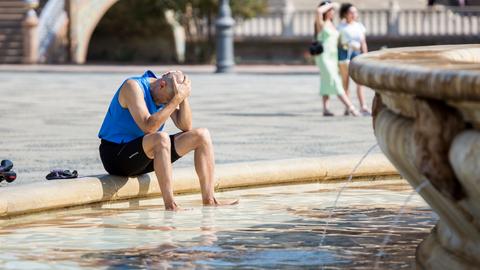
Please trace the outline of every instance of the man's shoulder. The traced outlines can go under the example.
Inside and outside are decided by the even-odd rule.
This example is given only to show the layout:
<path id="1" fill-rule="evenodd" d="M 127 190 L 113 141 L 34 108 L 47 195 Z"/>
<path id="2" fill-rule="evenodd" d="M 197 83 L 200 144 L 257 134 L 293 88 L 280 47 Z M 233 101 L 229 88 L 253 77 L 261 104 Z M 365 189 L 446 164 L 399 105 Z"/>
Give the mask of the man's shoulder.
<path id="1" fill-rule="evenodd" d="M 120 90 L 120 96 L 124 97 L 120 99 L 122 100 L 126 100 L 143 99 L 144 95 L 144 93 L 138 82 L 135 78 L 130 78 L 126 79 L 122 86 Z"/>
<path id="2" fill-rule="evenodd" d="M 129 87 L 134 87 L 138 86 L 137 79 L 133 77 L 129 78 L 127 78 L 124 83 L 124 86 Z"/>
<path id="3" fill-rule="evenodd" d="M 139 83 L 137 78 L 127 78 L 122 86 L 122 91 L 124 91 L 141 92 L 143 93 L 142 88 Z"/>

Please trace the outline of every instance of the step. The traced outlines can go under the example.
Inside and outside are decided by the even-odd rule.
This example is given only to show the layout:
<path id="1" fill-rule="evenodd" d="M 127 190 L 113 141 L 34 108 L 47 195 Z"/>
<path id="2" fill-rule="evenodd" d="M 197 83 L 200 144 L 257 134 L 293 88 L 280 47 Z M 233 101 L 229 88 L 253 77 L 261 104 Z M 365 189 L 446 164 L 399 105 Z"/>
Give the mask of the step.
<path id="1" fill-rule="evenodd" d="M 23 54 L 23 50 L 21 49 L 15 49 L 1 48 L 0 46 L 0 56 L 21 56 Z"/>
<path id="2" fill-rule="evenodd" d="M 8 49 L 23 50 L 23 42 L 19 41 L 4 41 L 6 42 L 0 41 L 0 48 L 1 50 Z"/>
<path id="3" fill-rule="evenodd" d="M 0 11 L 0 21 L 23 21 L 24 17 L 25 19 L 25 14 L 21 13 L 1 13 Z"/>
<path id="4" fill-rule="evenodd" d="M 22 28 L 20 27 L 0 27 L 0 36 L 3 35 L 22 35 Z"/>
<path id="5" fill-rule="evenodd" d="M 0 43 L 5 42 L 21 42 L 23 40 L 23 36 L 19 33 L 14 33 L 10 34 L 0 34 Z"/>
<path id="6" fill-rule="evenodd" d="M 23 57 L 24 56 L 0 56 L 0 64 L 7 64 L 22 63 Z"/>
<path id="7" fill-rule="evenodd" d="M 0 19 L 0 28 L 20 28 L 22 25 L 22 21 L 1 21 Z"/>
<path id="8" fill-rule="evenodd" d="M 6 26 L 1 24 L 1 21 L 0 24 L 0 34 L 5 34 L 18 33 L 22 33 L 23 31 L 23 26 L 20 24 L 16 25 L 12 25 Z"/>
<path id="9" fill-rule="evenodd" d="M 21 8 L 25 8 L 26 5 L 25 5 L 23 1 L 15 1 L 1 0 L 0 3 L 0 7 L 12 7 Z"/>
<path id="10" fill-rule="evenodd" d="M 0 5 L 0 14 L 25 14 L 27 13 L 27 9 L 23 7 L 1 7 Z"/>

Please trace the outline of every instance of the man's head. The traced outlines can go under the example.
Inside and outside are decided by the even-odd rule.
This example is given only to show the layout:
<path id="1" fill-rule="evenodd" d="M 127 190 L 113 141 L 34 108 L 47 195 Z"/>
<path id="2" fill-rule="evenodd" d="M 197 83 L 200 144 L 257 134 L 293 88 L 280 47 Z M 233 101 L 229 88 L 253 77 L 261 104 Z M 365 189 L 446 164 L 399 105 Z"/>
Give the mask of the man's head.
<path id="1" fill-rule="evenodd" d="M 183 83 L 185 79 L 185 75 L 180 71 L 169 71 L 165 73 L 164 73 L 158 81 L 159 85 L 159 92 L 154 94 L 156 95 L 158 100 L 162 103 L 166 103 L 172 99 L 175 95 L 174 84 L 174 80 L 173 82 L 174 78 L 178 84 L 182 84 Z"/>

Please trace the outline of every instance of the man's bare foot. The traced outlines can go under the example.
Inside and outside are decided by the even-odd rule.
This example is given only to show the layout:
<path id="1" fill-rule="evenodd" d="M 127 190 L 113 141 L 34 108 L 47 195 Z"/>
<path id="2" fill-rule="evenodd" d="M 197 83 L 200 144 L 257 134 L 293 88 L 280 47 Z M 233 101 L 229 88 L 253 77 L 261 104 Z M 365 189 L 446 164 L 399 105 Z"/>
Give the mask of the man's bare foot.
<path id="1" fill-rule="evenodd" d="M 222 206 L 231 205 L 235 205 L 239 203 L 239 201 L 238 199 L 230 200 L 219 201 L 215 198 L 213 198 L 211 199 L 203 200 L 204 207 L 205 206 Z"/>
<path id="2" fill-rule="evenodd" d="M 174 202 L 170 203 L 166 203 L 165 206 L 165 210 L 168 211 L 178 211 L 182 210 L 177 206 L 178 205 Z"/>
<path id="3" fill-rule="evenodd" d="M 171 204 L 165 205 L 165 210 L 168 211 L 172 211 L 176 212 L 183 211 L 189 211 L 194 209 L 190 208 L 186 208 L 180 207 L 174 202 Z"/>

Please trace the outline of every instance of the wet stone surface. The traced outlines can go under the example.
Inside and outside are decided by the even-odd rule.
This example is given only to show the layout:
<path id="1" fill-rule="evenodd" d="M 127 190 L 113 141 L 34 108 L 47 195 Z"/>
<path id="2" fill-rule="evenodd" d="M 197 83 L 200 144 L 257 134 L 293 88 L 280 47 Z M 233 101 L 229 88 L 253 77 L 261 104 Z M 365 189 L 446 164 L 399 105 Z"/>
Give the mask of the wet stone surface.
<path id="1" fill-rule="evenodd" d="M 66 212 L 47 214 L 26 219 L 19 223 L 2 226 L 0 230 L 0 269 L 36 268 L 41 269 L 154 269 L 165 268 L 208 269 L 212 268 L 233 269 L 290 269 L 294 268 L 327 269 L 373 269 L 378 258 L 378 269 L 410 269 L 414 267 L 415 248 L 430 231 L 437 220 L 436 216 L 418 195 L 414 195 L 407 203 L 400 218 L 396 217 L 412 191 L 402 180 L 391 180 L 375 187 L 370 183 L 351 183 L 343 192 L 335 209 L 331 208 L 339 189 L 340 184 L 311 184 L 224 192 L 219 195 L 223 198 L 240 198 L 240 205 L 221 208 L 201 207 L 198 194 L 179 197 L 179 204 L 189 210 L 173 213 L 164 211 L 161 199 L 150 199 L 108 204 Z M 383 248 L 382 244 L 387 235 L 391 239 Z M 383 249 L 383 256 L 379 258 L 378 254 Z M 326 232 L 323 243 L 321 236 Z"/>

